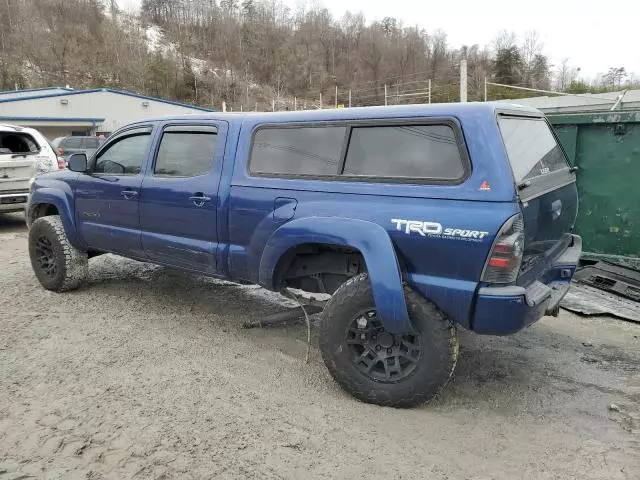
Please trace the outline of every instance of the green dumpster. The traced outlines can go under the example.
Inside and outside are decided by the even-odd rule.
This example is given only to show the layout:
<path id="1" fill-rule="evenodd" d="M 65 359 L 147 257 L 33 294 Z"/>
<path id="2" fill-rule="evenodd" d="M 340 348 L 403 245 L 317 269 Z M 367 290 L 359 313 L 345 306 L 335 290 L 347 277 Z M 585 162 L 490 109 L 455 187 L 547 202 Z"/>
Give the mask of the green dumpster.
<path id="1" fill-rule="evenodd" d="M 580 201 L 576 232 L 581 235 L 586 258 L 607 259 L 640 268 L 640 110 L 624 110 L 619 111 L 579 112 L 548 115 L 549 120 L 554 127 L 571 161 L 578 166 L 577 183 Z"/>

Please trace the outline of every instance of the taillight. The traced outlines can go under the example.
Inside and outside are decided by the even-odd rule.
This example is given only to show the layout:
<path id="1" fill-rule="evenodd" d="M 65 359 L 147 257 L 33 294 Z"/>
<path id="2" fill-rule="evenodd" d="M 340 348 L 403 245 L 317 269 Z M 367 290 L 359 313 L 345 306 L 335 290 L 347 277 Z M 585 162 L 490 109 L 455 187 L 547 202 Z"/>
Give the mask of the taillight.
<path id="1" fill-rule="evenodd" d="M 517 214 L 508 219 L 498 233 L 495 240 L 483 271 L 481 279 L 483 282 L 505 284 L 512 283 L 516 280 L 520 269 L 524 247 L 524 229 L 523 220 L 521 214 Z"/>

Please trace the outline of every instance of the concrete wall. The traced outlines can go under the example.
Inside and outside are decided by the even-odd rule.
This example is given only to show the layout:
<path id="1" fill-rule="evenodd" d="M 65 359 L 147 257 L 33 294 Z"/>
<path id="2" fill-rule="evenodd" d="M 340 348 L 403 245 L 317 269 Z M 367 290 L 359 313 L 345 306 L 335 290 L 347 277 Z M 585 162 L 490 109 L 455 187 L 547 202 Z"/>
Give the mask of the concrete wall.
<path id="1" fill-rule="evenodd" d="M 111 132 L 122 126 L 134 121 L 157 116 L 203 113 L 203 111 L 185 106 L 175 105 L 113 92 L 99 91 L 100 92 L 87 93 L 22 100 L 14 102 L 0 103 L 0 116 L 6 117 L 105 118 L 104 122 L 95 126 L 95 130 Z M 66 105 L 60 101 L 67 101 Z M 143 103 L 148 104 L 146 108 Z"/>

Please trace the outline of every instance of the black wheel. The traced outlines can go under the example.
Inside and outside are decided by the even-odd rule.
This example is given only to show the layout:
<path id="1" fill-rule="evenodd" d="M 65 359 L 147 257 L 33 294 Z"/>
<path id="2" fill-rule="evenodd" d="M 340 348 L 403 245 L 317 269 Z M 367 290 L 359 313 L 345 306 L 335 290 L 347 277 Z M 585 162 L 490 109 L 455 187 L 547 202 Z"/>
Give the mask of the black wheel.
<path id="1" fill-rule="evenodd" d="M 45 289 L 60 292 L 76 289 L 87 276 L 88 264 L 87 254 L 77 249 L 70 244 L 66 236 L 60 216 L 46 216 L 33 221 L 29 230 L 29 251 L 32 267 L 39 281 Z"/>
<path id="2" fill-rule="evenodd" d="M 335 380 L 348 392 L 362 401 L 379 405 L 399 407 L 412 407 L 429 401 L 447 384 L 454 370 L 458 355 L 458 342 L 455 327 L 436 306 L 406 286 L 405 295 L 413 332 L 394 334 L 386 331 L 375 309 L 370 283 L 366 274 L 361 274 L 349 280 L 337 290 L 324 309 L 320 326 L 320 348 L 324 361 Z"/>

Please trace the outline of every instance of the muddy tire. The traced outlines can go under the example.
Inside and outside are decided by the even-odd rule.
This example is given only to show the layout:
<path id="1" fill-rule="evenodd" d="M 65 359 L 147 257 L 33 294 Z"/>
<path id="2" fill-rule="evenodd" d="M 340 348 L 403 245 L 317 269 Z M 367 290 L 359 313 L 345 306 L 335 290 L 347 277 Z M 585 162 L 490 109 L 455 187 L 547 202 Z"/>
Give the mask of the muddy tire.
<path id="1" fill-rule="evenodd" d="M 362 401 L 379 405 L 407 408 L 422 404 L 432 399 L 447 384 L 453 373 L 458 357 L 458 341 L 455 327 L 436 306 L 408 287 L 404 287 L 407 306 L 414 331 L 395 335 L 385 330 L 375 310 L 371 287 L 367 274 L 361 274 L 349 280 L 338 289 L 325 307 L 321 319 L 319 337 L 320 348 L 324 362 L 335 380 L 348 392 Z"/>
<path id="2" fill-rule="evenodd" d="M 88 268 L 88 254 L 77 249 L 70 244 L 66 236 L 60 217 L 56 215 L 38 218 L 31 225 L 29 232 L 29 252 L 32 268 L 42 286 L 46 289 L 58 292 L 62 292 L 76 289 L 87 276 Z"/>

